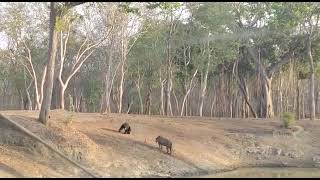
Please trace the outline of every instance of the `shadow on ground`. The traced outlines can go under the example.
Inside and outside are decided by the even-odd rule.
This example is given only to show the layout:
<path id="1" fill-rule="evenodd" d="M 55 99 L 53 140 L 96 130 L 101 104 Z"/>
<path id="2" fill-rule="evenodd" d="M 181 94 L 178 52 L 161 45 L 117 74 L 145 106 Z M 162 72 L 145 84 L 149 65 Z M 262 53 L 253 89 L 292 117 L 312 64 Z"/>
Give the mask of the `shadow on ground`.
<path id="1" fill-rule="evenodd" d="M 0 169 L 8 173 L 9 174 L 10 174 L 17 177 L 26 177 L 23 175 L 13 168 L 9 166 L 8 166 L 5 164 L 1 162 L 0 163 Z"/>

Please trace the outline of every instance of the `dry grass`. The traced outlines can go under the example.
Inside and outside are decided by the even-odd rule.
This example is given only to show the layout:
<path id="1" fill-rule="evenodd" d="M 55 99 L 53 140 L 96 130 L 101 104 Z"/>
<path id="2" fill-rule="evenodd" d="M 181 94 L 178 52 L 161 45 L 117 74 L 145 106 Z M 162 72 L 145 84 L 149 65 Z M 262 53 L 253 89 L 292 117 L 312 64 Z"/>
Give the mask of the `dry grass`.
<path id="1" fill-rule="evenodd" d="M 12 111 L 0 112 L 10 116 L 19 122 L 19 116 L 29 120 L 25 125 L 44 139 L 50 140 L 55 144 L 61 144 L 63 141 L 55 141 L 54 137 L 64 137 L 65 144 L 86 148 L 89 156 L 97 160 L 87 163 L 96 167 L 95 169 L 104 173 L 105 176 L 122 177 L 138 177 L 159 175 L 160 176 L 175 176 L 184 175 L 188 172 L 205 171 L 217 170 L 231 167 L 240 166 L 244 164 L 253 164 L 258 163 L 253 159 L 248 158 L 244 155 L 238 155 L 247 147 L 256 144 L 262 144 L 289 149 L 292 147 L 285 147 L 288 139 L 273 137 L 273 130 L 280 130 L 282 122 L 279 120 L 251 119 L 218 119 L 191 117 L 185 118 L 168 118 L 156 116 L 149 116 L 109 114 L 104 115 L 93 113 L 74 113 L 72 117 L 72 123 L 66 126 L 65 121 L 73 113 L 64 111 L 55 110 L 51 112 L 51 123 L 49 130 L 43 131 L 42 125 L 34 125 L 38 112 L 28 111 Z M 320 128 L 320 122 L 301 121 L 296 124 L 305 128 L 308 133 L 299 139 L 292 139 L 291 146 L 295 149 L 301 150 L 312 153 L 316 151 L 320 144 L 319 138 L 314 138 L 320 135 L 315 129 Z M 173 143 L 173 157 L 159 151 L 155 142 L 155 139 L 159 134 L 170 139 Z M 123 122 L 128 122 L 131 126 L 133 132 L 129 135 L 119 134 L 117 130 Z M 52 132 L 52 135 L 46 134 L 43 132 Z M 270 158 L 267 163 L 274 161 Z M 260 163 L 265 162 L 262 159 Z"/>

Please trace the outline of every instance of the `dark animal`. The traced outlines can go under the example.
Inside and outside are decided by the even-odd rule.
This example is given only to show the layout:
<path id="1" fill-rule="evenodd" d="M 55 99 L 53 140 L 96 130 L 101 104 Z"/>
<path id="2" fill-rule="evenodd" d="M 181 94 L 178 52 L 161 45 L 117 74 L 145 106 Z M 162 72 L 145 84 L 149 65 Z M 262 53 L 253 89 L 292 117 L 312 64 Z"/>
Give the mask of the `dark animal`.
<path id="1" fill-rule="evenodd" d="M 162 146 L 166 146 L 167 152 L 169 154 L 171 154 L 172 152 L 172 142 L 169 140 L 161 136 L 158 136 L 156 139 L 156 143 L 158 143 L 160 151 L 161 149 L 162 151 Z M 169 152 L 170 149 L 170 153 Z"/>
<path id="2" fill-rule="evenodd" d="M 123 123 L 119 129 L 118 131 L 121 132 L 123 129 L 124 131 L 123 135 L 124 134 L 130 134 L 131 132 L 131 128 L 129 124 L 127 123 Z"/>

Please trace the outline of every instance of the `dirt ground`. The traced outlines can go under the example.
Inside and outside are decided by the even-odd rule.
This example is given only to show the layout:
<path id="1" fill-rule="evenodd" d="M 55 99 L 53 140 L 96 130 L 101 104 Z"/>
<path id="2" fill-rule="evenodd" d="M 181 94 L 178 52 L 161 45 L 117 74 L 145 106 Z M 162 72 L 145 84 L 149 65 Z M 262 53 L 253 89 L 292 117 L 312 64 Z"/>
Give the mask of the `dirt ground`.
<path id="1" fill-rule="evenodd" d="M 239 167 L 270 166 L 314 167 L 320 163 L 316 160 L 320 153 L 320 121 L 301 120 L 290 130 L 284 130 L 281 126 L 281 122 L 277 119 L 243 119 L 187 117 L 185 118 L 118 114 L 76 113 L 54 110 L 50 114 L 50 125 L 46 127 L 36 122 L 37 111 L 4 111 L 0 112 L 22 125 L 78 162 L 103 177 L 171 177 L 194 176 L 228 170 Z M 64 160 L 56 157 L 52 157 L 50 152 L 44 153 L 40 150 L 38 154 L 34 152 L 37 148 L 32 149 L 14 145 L 0 145 L 0 177 L 82 177 L 89 176 Z M 173 155 L 171 156 L 158 149 L 155 138 L 159 135 L 169 138 L 173 143 Z M 117 130 L 123 122 L 128 122 L 132 129 L 132 133 L 128 135 L 118 133 Z"/>

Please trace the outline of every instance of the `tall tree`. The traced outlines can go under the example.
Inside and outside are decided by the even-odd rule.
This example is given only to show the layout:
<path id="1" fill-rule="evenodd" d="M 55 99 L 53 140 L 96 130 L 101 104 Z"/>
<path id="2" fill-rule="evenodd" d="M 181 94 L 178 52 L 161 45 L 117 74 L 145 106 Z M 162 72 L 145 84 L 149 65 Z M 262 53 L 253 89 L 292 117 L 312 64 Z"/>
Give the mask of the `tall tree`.
<path id="1" fill-rule="evenodd" d="M 44 124 L 47 124 L 51 103 L 53 86 L 54 72 L 56 55 L 58 39 L 58 33 L 56 29 L 56 21 L 58 10 L 55 2 L 51 2 L 50 5 L 50 10 L 49 31 L 49 39 L 48 58 L 47 69 L 45 81 L 44 86 L 44 90 L 43 99 L 39 115 L 39 121 Z M 70 3 L 65 3 L 65 8 L 68 9 L 72 7 L 84 3 L 82 2 L 68 2 Z M 60 6 L 60 17 L 63 17 L 64 12 L 62 8 Z"/>

